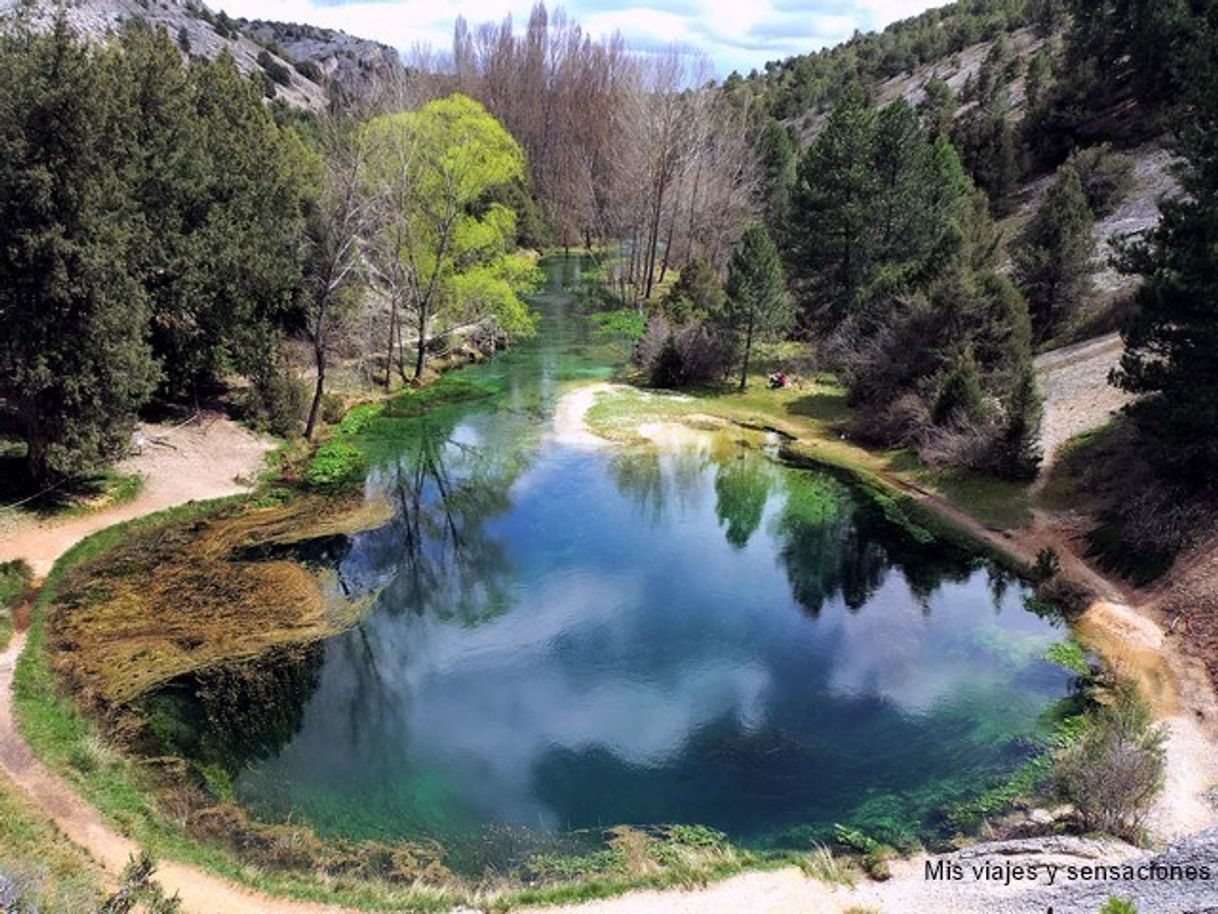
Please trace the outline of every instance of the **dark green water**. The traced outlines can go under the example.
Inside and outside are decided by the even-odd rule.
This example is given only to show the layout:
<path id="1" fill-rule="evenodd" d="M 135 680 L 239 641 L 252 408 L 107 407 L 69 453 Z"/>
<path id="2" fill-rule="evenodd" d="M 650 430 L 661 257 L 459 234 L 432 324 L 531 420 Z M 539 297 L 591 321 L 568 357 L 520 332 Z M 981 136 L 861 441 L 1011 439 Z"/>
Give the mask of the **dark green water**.
<path id="1" fill-rule="evenodd" d="M 769 453 L 710 437 L 676 450 L 570 448 L 547 438 L 547 417 L 566 380 L 607 375 L 586 328 L 556 292 L 538 300 L 545 316 L 539 341 L 452 381 L 496 394 L 418 417 L 374 422 L 366 443 L 376 465 L 367 483 L 370 497 L 387 495 L 398 508 L 392 523 L 358 536 L 334 563 L 348 594 L 376 594 L 374 610 L 358 628 L 324 646 L 290 736 L 275 749 L 261 748 L 236 782 L 239 799 L 262 817 L 308 821 L 324 833 L 380 838 L 438 837 L 475 867 L 500 853 L 506 833 L 514 852 L 551 834 L 618 824 L 701 823 L 746 844 L 805 847 L 840 821 L 894 838 L 932 832 L 944 808 L 1007 776 L 1030 753 L 1044 713 L 1069 691 L 1069 675 L 1040 658 L 1064 633 L 1022 608 L 1023 587 L 983 566 L 908 543 L 842 482 L 826 474 L 784 467 Z"/>

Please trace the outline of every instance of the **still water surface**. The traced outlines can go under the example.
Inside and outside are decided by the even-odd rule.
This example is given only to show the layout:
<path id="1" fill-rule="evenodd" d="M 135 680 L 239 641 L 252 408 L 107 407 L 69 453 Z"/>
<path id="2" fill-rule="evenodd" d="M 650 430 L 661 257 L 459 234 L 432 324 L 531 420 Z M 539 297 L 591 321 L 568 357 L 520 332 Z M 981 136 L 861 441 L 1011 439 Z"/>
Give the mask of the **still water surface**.
<path id="1" fill-rule="evenodd" d="M 784 467 L 770 450 L 744 446 L 725 435 L 694 436 L 681 447 L 580 449 L 555 441 L 545 432 L 555 398 L 573 378 L 603 375 L 587 330 L 556 286 L 538 301 L 546 318 L 538 341 L 465 376 L 497 393 L 420 417 L 381 421 L 368 432 L 375 467 L 367 483 L 369 498 L 389 498 L 397 509 L 391 523 L 356 537 L 335 562 L 342 587 L 353 595 L 375 595 L 374 609 L 359 627 L 328 643 L 305 696 L 299 729 L 282 746 L 251 763 L 236 782 L 240 801 L 267 818 L 305 820 L 325 833 L 382 838 L 434 837 L 453 847 L 475 847 L 496 829 L 537 836 L 617 824 L 700 823 L 720 829 L 744 844 L 803 847 L 841 822 L 896 836 L 935 829 L 946 807 L 1007 776 L 1030 753 L 1044 713 L 1069 691 L 1069 675 L 1042 659 L 1046 647 L 1064 634 L 1022 607 L 1026 589 L 990 568 L 913 545 L 843 483 L 828 474 Z"/>

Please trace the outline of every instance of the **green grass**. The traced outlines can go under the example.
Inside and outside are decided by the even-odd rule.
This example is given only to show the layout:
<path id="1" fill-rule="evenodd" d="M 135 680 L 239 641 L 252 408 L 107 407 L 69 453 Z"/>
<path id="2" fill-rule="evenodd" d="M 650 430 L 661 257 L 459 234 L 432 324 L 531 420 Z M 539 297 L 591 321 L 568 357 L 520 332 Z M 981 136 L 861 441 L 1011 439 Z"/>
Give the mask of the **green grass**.
<path id="1" fill-rule="evenodd" d="M 974 473 L 932 471 L 908 451 L 869 449 L 853 442 L 846 431 L 851 416 L 844 389 L 830 376 L 814 376 L 802 381 L 799 388 L 767 390 L 764 375 L 756 375 L 744 393 L 731 388 L 697 390 L 674 393 L 625 388 L 601 395 L 585 417 L 590 428 L 602 437 L 623 442 L 639 442 L 638 425 L 651 422 L 679 422 L 702 414 L 756 428 L 773 429 L 793 439 L 785 451 L 818 465 L 843 471 L 871 497 L 890 519 L 922 542 L 932 538 L 990 559 L 1022 576 L 1028 572 L 1023 563 L 997 546 L 977 536 L 899 488 L 896 479 L 941 496 L 986 527 L 1001 529 L 1026 526 L 1032 519 L 1027 485 Z"/>
<path id="2" fill-rule="evenodd" d="M 317 449 L 310 460 L 305 473 L 305 479 L 309 486 L 319 491 L 330 491 L 348 487 L 362 482 L 367 471 L 368 463 L 364 453 L 356 446 L 346 441 L 335 439 L 327 442 Z"/>
<path id="3" fill-rule="evenodd" d="M 924 487 L 942 496 L 988 528 L 998 530 L 1027 528 L 1032 525 L 1033 517 L 1030 495 L 1030 483 L 1001 479 L 988 474 L 972 471 L 943 471 L 921 468 L 913 472 L 915 479 Z"/>
<path id="4" fill-rule="evenodd" d="M 21 889 L 24 901 L 34 906 L 44 914 L 79 914 L 93 909 L 101 899 L 101 873 L 91 859 L 58 831 L 50 820 L 43 814 L 6 778 L 0 775 L 0 874 L 11 880 Z"/>
<path id="5" fill-rule="evenodd" d="M 1114 419 L 1101 427 L 1085 432 L 1070 439 L 1060 447 L 1048 478 L 1036 499 L 1038 505 L 1051 510 L 1064 510 L 1079 506 L 1080 502 L 1088 499 L 1093 500 L 1102 493 L 1093 490 L 1092 478 L 1096 469 L 1105 463 L 1121 431 L 1121 419 Z"/>

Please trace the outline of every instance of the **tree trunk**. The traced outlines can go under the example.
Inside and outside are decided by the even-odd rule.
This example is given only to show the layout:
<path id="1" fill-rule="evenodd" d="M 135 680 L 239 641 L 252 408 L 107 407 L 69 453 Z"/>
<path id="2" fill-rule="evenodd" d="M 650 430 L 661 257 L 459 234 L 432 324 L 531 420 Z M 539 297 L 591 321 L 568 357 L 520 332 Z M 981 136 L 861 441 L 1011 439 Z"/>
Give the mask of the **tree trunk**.
<path id="1" fill-rule="evenodd" d="M 305 437 L 308 442 L 313 440 L 324 392 L 325 376 L 324 364 L 325 360 L 319 348 L 317 362 L 317 377 L 305 431 Z"/>
<path id="2" fill-rule="evenodd" d="M 29 477 L 36 484 L 40 485 L 46 482 L 49 476 L 48 455 L 49 443 L 44 436 L 34 429 L 29 429 L 26 435 L 27 453 L 26 464 Z"/>
<path id="3" fill-rule="evenodd" d="M 305 431 L 305 437 L 309 442 L 313 439 L 324 393 L 326 358 L 324 335 L 326 305 L 324 301 L 319 305 L 317 321 L 314 326 L 314 352 L 317 375 L 314 392 Z"/>
<path id="4" fill-rule="evenodd" d="M 677 217 L 675 209 L 670 219 L 663 258 L 661 262 L 661 267 L 658 282 L 661 286 L 664 283 L 666 275 L 670 265 L 670 257 L 675 230 L 675 224 Z"/>
<path id="5" fill-rule="evenodd" d="M 419 328 L 414 379 L 420 381 L 425 368 L 426 356 L 426 330 L 428 318 L 426 309 L 422 309 L 420 313 Z"/>
<path id="6" fill-rule="evenodd" d="M 394 346 L 397 312 L 397 307 L 396 296 L 391 298 L 391 308 L 387 352 L 386 356 L 385 375 L 384 387 L 387 392 L 391 389 L 393 362 Z"/>
<path id="7" fill-rule="evenodd" d="M 749 365 L 754 333 L 754 317 L 750 315 L 747 326 L 745 347 L 740 380 L 739 389 L 742 392 L 746 390 Z"/>

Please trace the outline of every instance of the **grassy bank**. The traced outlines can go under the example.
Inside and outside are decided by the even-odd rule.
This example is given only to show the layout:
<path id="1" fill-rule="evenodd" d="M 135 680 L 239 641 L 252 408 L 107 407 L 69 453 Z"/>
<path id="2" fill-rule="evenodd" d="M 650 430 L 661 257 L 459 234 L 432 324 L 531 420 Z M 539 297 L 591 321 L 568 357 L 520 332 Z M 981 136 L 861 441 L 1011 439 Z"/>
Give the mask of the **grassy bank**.
<path id="1" fill-rule="evenodd" d="M 726 421 L 753 429 L 769 429 L 784 436 L 783 455 L 787 460 L 841 471 L 883 510 L 892 522 L 913 532 L 917 540 L 928 536 L 984 556 L 1021 575 L 1029 571 L 1022 561 L 916 498 L 912 492 L 920 490 L 942 498 L 985 527 L 998 530 L 1021 527 L 1032 518 L 1027 486 L 974 473 L 937 471 L 922 465 L 906 451 L 869 449 L 851 441 L 847 429 L 850 417 L 844 389 L 828 376 L 809 377 L 797 388 L 767 390 L 764 373 L 753 377 L 747 391 L 713 389 L 674 394 L 625 387 L 600 396 L 587 415 L 588 426 L 599 436 L 625 443 L 642 441 L 638 429 L 648 423 Z"/>
<path id="2" fill-rule="evenodd" d="M 79 914 L 93 910 L 102 898 L 102 875 L 95 863 L 79 848 L 59 832 L 52 822 L 29 801 L 18 787 L 0 774 L 0 875 L 12 882 L 25 903 L 36 905 L 41 914 Z"/>
<path id="3" fill-rule="evenodd" d="M 14 704 L 19 726 L 36 754 L 116 826 L 159 858 L 169 858 L 195 865 L 259 890 L 305 900 L 329 901 L 369 909 L 396 911 L 441 911 L 452 905 L 457 896 L 444 887 L 407 886 L 323 879 L 314 876 L 251 866 L 226 847 L 193 838 L 160 802 L 162 786 L 151 769 L 111 748 L 97 728 L 56 681 L 47 636 L 47 619 L 71 570 L 136 536 L 214 516 L 235 502 L 229 499 L 205 504 L 193 504 L 106 529 L 78 544 L 58 561 L 36 601 L 27 644 L 14 676 Z"/>

